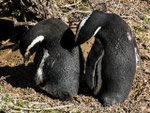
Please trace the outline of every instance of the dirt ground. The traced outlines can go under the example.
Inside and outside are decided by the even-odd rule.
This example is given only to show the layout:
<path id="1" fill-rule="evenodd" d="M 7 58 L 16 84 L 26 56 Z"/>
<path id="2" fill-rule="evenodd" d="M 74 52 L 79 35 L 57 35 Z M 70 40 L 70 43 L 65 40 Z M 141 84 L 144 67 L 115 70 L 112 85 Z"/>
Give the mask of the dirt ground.
<path id="1" fill-rule="evenodd" d="M 5 45 L 0 45 L 0 111 L 7 112 L 63 112 L 84 112 L 111 113 L 115 112 L 122 113 L 146 113 L 150 112 L 150 29 L 144 30 L 143 31 L 144 27 L 138 26 L 136 22 L 129 19 L 125 19 L 128 22 L 137 38 L 136 39 L 141 55 L 142 64 L 143 70 L 143 75 L 141 78 L 139 67 L 137 70 L 132 87 L 132 88 L 128 97 L 124 103 L 114 105 L 110 107 L 103 107 L 99 101 L 88 93 L 79 94 L 71 101 L 61 101 L 58 99 L 54 99 L 50 97 L 46 94 L 38 89 L 35 88 L 34 78 L 34 73 L 33 73 L 35 69 L 32 61 L 26 68 L 23 63 L 23 58 L 20 53 L 19 49 L 11 51 L 15 43 L 10 42 Z M 81 45 L 85 58 L 86 58 L 91 47 L 93 43 L 94 39 L 93 39 Z M 74 27 L 71 28 L 75 31 Z"/>

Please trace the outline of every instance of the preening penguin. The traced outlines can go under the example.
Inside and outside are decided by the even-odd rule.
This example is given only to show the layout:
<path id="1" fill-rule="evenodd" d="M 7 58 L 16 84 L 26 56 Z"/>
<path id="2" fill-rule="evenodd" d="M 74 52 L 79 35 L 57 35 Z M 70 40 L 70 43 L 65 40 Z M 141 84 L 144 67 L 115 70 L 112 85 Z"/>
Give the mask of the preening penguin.
<path id="1" fill-rule="evenodd" d="M 94 94 L 97 96 L 104 106 L 108 106 L 121 102 L 123 102 L 127 97 L 131 88 L 134 77 L 136 70 L 136 59 L 135 50 L 139 48 L 134 44 L 136 43 L 131 30 L 127 23 L 120 17 L 118 15 L 114 14 L 105 13 L 98 11 L 94 11 L 81 21 L 78 28 L 75 40 L 78 45 L 83 43 L 93 37 L 94 35 L 96 38 L 95 42 L 88 56 L 87 62 L 86 65 L 86 82 L 90 89 L 92 89 Z"/>
<path id="2" fill-rule="evenodd" d="M 79 47 L 74 47 L 76 48 L 72 49 L 74 46 L 74 41 L 75 37 L 72 31 L 71 30 L 65 23 L 58 19 L 52 18 L 53 19 L 49 19 L 41 21 L 36 25 L 30 29 L 29 30 L 21 39 L 20 42 L 20 50 L 25 59 L 25 61 L 29 59 L 32 54 L 36 51 L 36 54 L 34 60 L 35 65 L 36 63 L 37 69 L 35 73 L 35 81 L 37 86 L 44 90 L 51 95 L 58 98 L 63 99 L 71 98 L 75 96 L 77 94 L 79 86 L 80 66 L 80 62 L 79 57 L 80 59 Z"/>

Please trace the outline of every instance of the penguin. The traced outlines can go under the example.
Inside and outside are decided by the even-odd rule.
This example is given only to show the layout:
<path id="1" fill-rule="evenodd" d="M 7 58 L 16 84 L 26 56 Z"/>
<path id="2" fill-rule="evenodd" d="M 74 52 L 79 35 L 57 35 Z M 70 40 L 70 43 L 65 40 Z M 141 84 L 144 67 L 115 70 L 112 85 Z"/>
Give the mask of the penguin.
<path id="1" fill-rule="evenodd" d="M 76 45 L 79 45 L 85 42 L 94 36 L 95 37 L 95 41 L 91 50 L 88 56 L 86 64 L 86 75 L 85 77 L 87 85 L 92 91 L 95 97 L 96 96 L 99 100 L 103 106 L 111 106 L 115 104 L 124 102 L 126 98 L 127 98 L 131 88 L 135 74 L 136 70 L 136 56 L 139 60 L 140 59 L 138 49 L 136 45 L 136 42 L 130 27 L 129 26 L 119 15 L 112 13 L 105 13 L 101 11 L 95 10 L 80 22 L 76 33 L 75 41 Z M 136 53 L 138 53 L 138 58 L 136 54 Z"/>
<path id="2" fill-rule="evenodd" d="M 37 87 L 45 91 L 53 97 L 58 98 L 62 100 L 71 99 L 78 93 L 79 85 L 80 71 L 81 73 L 80 64 L 80 58 L 81 52 L 79 47 L 78 46 L 74 47 L 74 42 L 75 38 L 74 34 L 70 28 L 62 21 L 56 18 L 52 18 L 50 19 L 46 19 L 41 21 L 37 24 L 28 30 L 22 37 L 20 41 L 20 51 L 24 58 L 24 61 L 26 65 L 27 65 L 30 58 L 33 53 L 36 52 L 34 60 L 34 63 L 36 67 L 35 78 L 35 83 Z"/>

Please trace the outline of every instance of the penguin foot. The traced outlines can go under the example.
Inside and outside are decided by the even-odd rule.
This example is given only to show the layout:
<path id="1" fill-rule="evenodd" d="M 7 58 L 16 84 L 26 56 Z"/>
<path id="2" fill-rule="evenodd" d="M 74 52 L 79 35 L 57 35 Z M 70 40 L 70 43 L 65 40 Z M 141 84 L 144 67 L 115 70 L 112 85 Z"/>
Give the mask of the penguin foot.
<path id="1" fill-rule="evenodd" d="M 108 107 L 113 105 L 117 103 L 118 103 L 116 99 L 108 97 L 106 97 L 102 99 L 101 102 L 104 107 Z"/>
<path id="2" fill-rule="evenodd" d="M 123 96 L 119 96 L 118 94 L 114 94 L 110 95 L 100 96 L 100 99 L 99 99 L 103 106 L 106 107 L 112 106 L 112 105 L 123 102 L 125 99 Z"/>

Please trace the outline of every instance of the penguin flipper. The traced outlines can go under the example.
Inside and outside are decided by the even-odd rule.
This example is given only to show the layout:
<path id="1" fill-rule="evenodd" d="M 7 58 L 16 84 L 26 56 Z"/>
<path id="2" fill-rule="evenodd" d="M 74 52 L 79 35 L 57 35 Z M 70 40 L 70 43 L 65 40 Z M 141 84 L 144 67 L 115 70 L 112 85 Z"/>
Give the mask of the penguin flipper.
<path id="1" fill-rule="evenodd" d="M 94 94 L 96 95 L 100 89 L 101 87 L 101 62 L 104 55 L 104 52 L 102 44 L 98 38 L 95 38 L 95 41 L 88 56 L 86 64 L 86 82 L 90 89 L 93 90 L 94 90 Z"/>
<path id="2" fill-rule="evenodd" d="M 94 81 L 94 85 L 93 94 L 96 96 L 99 92 L 101 88 L 102 84 L 102 76 L 101 78 L 102 74 L 101 72 L 102 68 L 102 65 L 101 67 L 102 63 L 102 59 L 101 59 L 99 60 L 98 61 L 98 62 L 96 66 L 96 69 Z"/>

